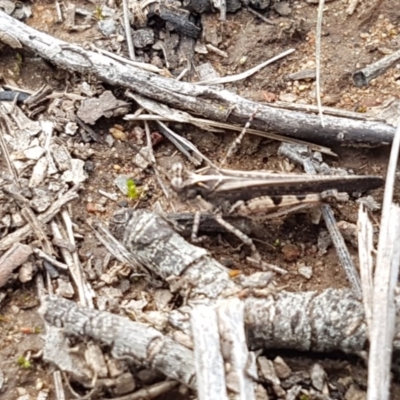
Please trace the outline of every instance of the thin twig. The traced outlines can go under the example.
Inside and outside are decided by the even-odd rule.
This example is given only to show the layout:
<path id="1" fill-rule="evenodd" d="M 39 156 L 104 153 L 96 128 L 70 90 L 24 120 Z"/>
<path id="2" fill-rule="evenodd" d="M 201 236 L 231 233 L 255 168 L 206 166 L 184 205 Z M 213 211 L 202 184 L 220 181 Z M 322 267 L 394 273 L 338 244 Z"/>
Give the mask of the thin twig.
<path id="1" fill-rule="evenodd" d="M 242 73 L 225 77 L 212 79 L 207 80 L 193 83 L 195 85 L 210 85 L 227 83 L 234 82 L 245 79 L 249 77 L 259 71 L 266 66 L 294 52 L 296 49 L 290 49 L 248 70 Z"/>
<path id="2" fill-rule="evenodd" d="M 4 123 L 5 125 L 5 121 L 0 115 L 0 142 L 1 152 L 3 155 L 2 159 L 5 159 L 8 169 L 10 173 L 13 177 L 16 184 L 20 187 L 19 178 L 18 173 L 11 161 L 9 154 L 7 145 L 4 139 L 4 134 L 3 129 L 5 128 Z"/>
<path id="3" fill-rule="evenodd" d="M 352 15 L 354 12 L 359 2 L 359 0 L 350 0 L 349 2 L 348 9 L 347 7 L 346 12 L 348 15 Z"/>
<path id="4" fill-rule="evenodd" d="M 127 41 L 128 51 L 129 49 L 129 55 L 132 60 L 135 60 L 135 55 L 132 37 L 129 11 L 128 0 L 123 0 L 123 5 L 124 23 L 125 33 Z"/>
<path id="5" fill-rule="evenodd" d="M 78 197 L 77 190 L 76 186 L 66 193 L 59 199 L 53 203 L 47 211 L 37 217 L 39 223 L 48 223 L 60 210 L 63 206 L 74 199 Z M 16 242 L 25 239 L 32 232 L 32 228 L 29 223 L 23 227 L 19 229 L 8 235 L 0 241 L 0 251 L 4 251 L 10 247 Z"/>
<path id="6" fill-rule="evenodd" d="M 156 178 L 166 198 L 169 199 L 170 196 L 160 176 L 158 168 L 156 166 L 156 160 L 154 155 L 152 143 L 150 130 L 149 125 L 147 121 L 144 121 L 147 144 L 147 147 L 149 151 L 149 158 L 152 163 L 154 172 L 155 172 Z"/>
<path id="7" fill-rule="evenodd" d="M 178 110 L 156 101 L 142 96 L 138 94 L 127 91 L 126 96 L 135 100 L 139 105 L 155 115 L 149 117 L 147 116 L 133 114 L 124 116 L 124 119 L 129 120 L 150 120 L 161 121 L 166 120 L 193 124 L 203 129 L 208 129 L 217 128 L 240 131 L 244 128 L 240 126 L 208 119 L 195 118 L 187 112 Z M 288 137 L 249 128 L 246 132 L 270 139 L 290 143 L 302 144 L 308 146 L 312 150 L 333 156 L 338 156 L 327 147 L 317 145 L 301 140 L 288 138 Z M 261 108 L 260 104 L 255 104 L 254 107 Z"/>
<path id="8" fill-rule="evenodd" d="M 62 23 L 63 21 L 62 11 L 61 10 L 60 3 L 56 0 L 55 2 L 55 6 L 57 15 L 57 19 L 58 23 Z"/>
<path id="9" fill-rule="evenodd" d="M 65 42 L 32 28 L 9 16 L 0 10 L 0 24 L 4 30 L 16 37 L 28 49 L 58 66 L 80 73 L 89 73 L 111 85 L 128 88 L 145 96 L 175 107 L 190 111 L 214 120 L 232 121 L 246 123 L 249 113 L 257 104 L 227 90 L 222 90 L 184 82 L 179 83 L 172 79 L 151 74 L 138 70 L 132 66 L 114 63 L 109 58 L 96 53 L 81 49 L 81 54 L 86 54 L 93 64 L 82 63 L 82 59 L 75 54 L 78 46 L 74 46 L 74 52 L 68 51 L 59 51 Z M 265 104 L 260 104 L 259 113 L 253 123 L 256 129 L 266 125 L 272 131 L 308 140 L 337 142 L 342 145 L 371 144 L 380 146 L 390 144 L 393 138 L 395 129 L 387 124 L 373 123 L 329 116 L 324 117 L 325 126 L 322 130 L 320 119 L 312 115 L 307 115 L 282 109 L 276 109 Z"/>
<path id="10" fill-rule="evenodd" d="M 362 293 L 360 279 L 356 268 L 349 252 L 339 228 L 337 225 L 332 208 L 328 204 L 323 204 L 321 207 L 322 214 L 327 228 L 331 237 L 341 264 L 351 285 L 353 292 L 358 299 L 362 299 Z M 316 171 L 309 158 L 303 161 L 303 163 L 305 172 L 311 174 L 316 174 Z"/>
<path id="11" fill-rule="evenodd" d="M 374 279 L 374 291 L 373 304 L 372 327 L 370 334 L 370 346 L 368 386 L 368 400 L 384 400 L 389 399 L 391 355 L 395 324 L 395 313 L 394 292 L 398 277 L 400 250 L 398 244 L 400 240 L 400 208 L 392 204 L 400 143 L 400 123 L 394 136 L 388 168 L 383 203 L 375 274 Z"/>
<path id="12" fill-rule="evenodd" d="M 48 261 L 49 262 L 55 267 L 57 267 L 64 270 L 68 270 L 68 266 L 65 264 L 61 262 L 60 262 L 53 257 L 47 254 L 41 250 L 37 248 L 36 248 L 32 251 L 41 258 Z"/>
<path id="13" fill-rule="evenodd" d="M 151 64 L 135 61 L 130 60 L 125 57 L 118 55 L 103 49 L 101 49 L 93 45 L 90 46 L 92 50 L 109 57 L 122 62 L 125 64 L 133 66 L 150 72 L 161 73 L 163 72 L 163 70 Z"/>
<path id="14" fill-rule="evenodd" d="M 178 81 L 182 80 L 184 76 L 188 73 L 189 69 L 188 68 L 184 68 L 180 74 L 179 74 L 177 78 L 176 76 L 176 81 Z"/>
<path id="15" fill-rule="evenodd" d="M 400 49 L 391 54 L 367 66 L 362 69 L 355 71 L 352 77 L 354 84 L 358 87 L 368 86 L 369 82 L 373 79 L 377 77 L 386 72 L 387 68 L 388 69 L 400 60 Z"/>
<path id="16" fill-rule="evenodd" d="M 249 6 L 246 7 L 247 11 L 248 11 L 252 14 L 256 16 L 268 24 L 272 25 L 276 25 L 277 23 L 275 21 L 268 19 L 264 16 L 253 9 Z"/>
<path id="17" fill-rule="evenodd" d="M 318 106 L 320 119 L 322 127 L 324 126 L 324 122 L 323 115 L 321 99 L 321 85 L 320 81 L 321 69 L 321 40 L 322 32 L 323 12 L 324 4 L 325 0 L 319 0 L 318 14 L 317 17 L 316 40 L 316 90 L 317 104 Z"/>
<path id="18" fill-rule="evenodd" d="M 69 265 L 69 267 L 76 285 L 78 288 L 80 303 L 89 307 L 93 309 L 93 297 L 91 292 L 85 279 L 85 277 L 76 247 L 75 239 L 72 224 L 71 218 L 67 210 L 63 209 L 61 212 L 62 219 L 66 228 L 66 235 L 69 241 L 75 248 L 75 249 L 72 253 L 65 249 L 60 249 L 64 256 L 68 253 L 67 258 L 71 257 L 72 261 Z"/>
<path id="19" fill-rule="evenodd" d="M 373 227 L 368 217 L 368 214 L 363 204 L 361 204 L 359 209 L 358 220 L 358 240 L 359 260 L 361 281 L 363 296 L 363 301 L 365 313 L 365 317 L 369 331 L 371 332 L 372 325 L 373 293 L 373 257 L 372 257 L 374 249 L 373 242 Z"/>

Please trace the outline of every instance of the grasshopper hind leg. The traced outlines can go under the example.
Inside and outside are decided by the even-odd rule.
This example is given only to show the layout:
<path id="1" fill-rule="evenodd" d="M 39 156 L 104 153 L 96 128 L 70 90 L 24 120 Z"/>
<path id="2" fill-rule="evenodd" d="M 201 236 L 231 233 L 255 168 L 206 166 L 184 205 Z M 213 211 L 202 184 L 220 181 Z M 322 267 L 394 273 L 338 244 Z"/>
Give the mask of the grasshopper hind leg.
<path id="1" fill-rule="evenodd" d="M 252 254 L 252 258 L 259 262 L 261 262 L 261 257 L 257 249 L 256 248 L 252 239 L 244 233 L 235 227 L 225 220 L 223 218 L 221 214 L 216 214 L 214 217 L 217 222 L 224 228 L 229 232 L 233 234 L 238 238 L 245 244 L 250 247 Z"/>
<path id="2" fill-rule="evenodd" d="M 193 223 L 192 228 L 191 237 L 191 241 L 194 243 L 200 243 L 206 240 L 208 238 L 205 236 L 200 237 L 198 236 L 199 230 L 201 213 L 200 211 L 196 211 L 194 215 Z"/>

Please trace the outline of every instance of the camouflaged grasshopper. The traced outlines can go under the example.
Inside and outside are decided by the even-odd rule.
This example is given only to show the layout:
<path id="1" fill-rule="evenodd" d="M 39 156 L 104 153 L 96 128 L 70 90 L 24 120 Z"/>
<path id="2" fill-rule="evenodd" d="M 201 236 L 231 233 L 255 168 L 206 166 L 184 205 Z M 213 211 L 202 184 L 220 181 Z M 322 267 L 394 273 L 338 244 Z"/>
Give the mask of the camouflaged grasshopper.
<path id="1" fill-rule="evenodd" d="M 383 185 L 384 181 L 381 177 L 375 176 L 349 175 L 345 176 L 300 174 L 292 173 L 277 173 L 269 171 L 244 171 L 225 169 L 215 167 L 207 167 L 195 172 L 191 172 L 185 169 L 181 163 L 175 163 L 171 170 L 171 187 L 183 201 L 192 200 L 197 200 L 202 207 L 215 213 L 215 219 L 226 229 L 230 231 L 251 247 L 254 256 L 260 258 L 251 239 L 223 219 L 223 215 L 234 215 L 248 218 L 260 222 L 295 211 L 313 205 L 334 200 L 346 200 L 348 192 L 363 192 L 377 188 Z M 200 215 L 198 212 L 193 225 L 192 239 L 196 240 Z"/>

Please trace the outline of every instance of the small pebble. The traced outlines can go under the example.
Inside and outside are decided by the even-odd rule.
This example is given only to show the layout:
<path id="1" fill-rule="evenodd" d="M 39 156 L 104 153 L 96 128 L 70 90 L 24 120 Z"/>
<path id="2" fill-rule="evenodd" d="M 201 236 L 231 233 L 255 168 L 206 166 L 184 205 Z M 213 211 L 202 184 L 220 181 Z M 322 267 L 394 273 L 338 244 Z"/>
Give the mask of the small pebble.
<path id="1" fill-rule="evenodd" d="M 84 169 L 85 171 L 91 173 L 89 172 L 93 172 L 95 167 L 94 162 L 93 162 L 89 160 L 87 160 L 86 162 L 85 160 Z"/>
<path id="2" fill-rule="evenodd" d="M 276 373 L 273 362 L 272 361 L 267 359 L 265 356 L 262 356 L 257 359 L 257 364 L 259 372 L 260 379 L 265 382 L 267 382 L 275 386 L 280 386 L 280 380 L 276 374 Z"/>
<path id="3" fill-rule="evenodd" d="M 117 164 L 115 164 L 114 166 L 113 164 L 113 169 L 117 171 L 121 170 L 121 166 Z"/>
<path id="4" fill-rule="evenodd" d="M 273 361 L 274 367 L 277 375 L 279 379 L 284 379 L 288 378 L 291 374 L 292 373 L 291 369 L 285 362 L 281 357 L 277 356 Z"/>
<path id="5" fill-rule="evenodd" d="M 37 391 L 38 389 L 38 391 L 42 390 L 44 386 L 44 382 L 39 378 L 36 380 L 35 387 Z"/>
<path id="6" fill-rule="evenodd" d="M 310 373 L 312 385 L 315 389 L 321 392 L 322 392 L 325 384 L 326 378 L 326 373 L 325 371 L 320 364 L 316 363 L 311 367 Z"/>
<path id="7" fill-rule="evenodd" d="M 222 257 L 220 260 L 221 264 L 228 268 L 232 268 L 234 265 L 233 260 L 230 258 Z"/>
<path id="8" fill-rule="evenodd" d="M 291 103 L 296 101 L 298 96 L 292 93 L 284 93 L 279 96 L 279 100 L 284 102 L 288 102 Z"/>
<path id="9" fill-rule="evenodd" d="M 352 384 L 344 396 L 345 400 L 365 400 L 367 397 L 366 392 L 365 392 L 361 390 L 354 384 Z"/>
<path id="10" fill-rule="evenodd" d="M 312 277 L 313 273 L 312 267 L 306 266 L 300 266 L 298 269 L 298 273 L 302 276 L 308 280 L 309 279 Z"/>
<path id="11" fill-rule="evenodd" d="M 21 387 L 17 387 L 16 390 L 18 394 L 19 395 L 21 396 L 27 394 L 27 390 L 25 388 Z"/>
<path id="12" fill-rule="evenodd" d="M 89 202 L 88 204 L 87 202 L 86 208 L 87 212 L 92 213 L 98 212 L 97 211 L 97 207 L 96 203 Z"/>
<path id="13" fill-rule="evenodd" d="M 282 245 L 281 251 L 284 257 L 285 261 L 292 262 L 290 261 L 294 261 L 300 257 L 300 250 L 296 245 L 292 244 L 287 244 L 283 246 Z"/>
<path id="14" fill-rule="evenodd" d="M 110 128 L 109 131 L 110 134 L 116 139 L 122 141 L 126 141 L 127 139 L 127 135 L 122 131 L 118 129 L 114 128 Z"/>
<path id="15" fill-rule="evenodd" d="M 122 194 L 127 195 L 128 193 L 128 180 L 132 178 L 128 175 L 120 175 L 115 178 L 114 183 L 122 193 Z"/>

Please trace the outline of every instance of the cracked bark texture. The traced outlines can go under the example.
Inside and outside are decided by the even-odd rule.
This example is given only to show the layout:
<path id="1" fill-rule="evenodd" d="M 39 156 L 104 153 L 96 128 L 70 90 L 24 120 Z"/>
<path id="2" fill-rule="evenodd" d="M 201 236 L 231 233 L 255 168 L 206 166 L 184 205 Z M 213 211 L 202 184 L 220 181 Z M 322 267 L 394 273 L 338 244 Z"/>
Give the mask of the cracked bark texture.
<path id="1" fill-rule="evenodd" d="M 171 290 L 177 291 L 189 302 L 199 300 L 213 302 L 220 298 L 238 297 L 243 299 L 245 306 L 245 320 L 250 346 L 254 348 L 283 348 L 307 351 L 331 351 L 340 350 L 345 352 L 356 353 L 366 349 L 367 333 L 363 304 L 352 293 L 350 289 L 329 289 L 322 292 L 306 292 L 294 293 L 282 291 L 276 292 L 264 287 L 251 287 L 229 276 L 230 270 L 213 259 L 207 251 L 190 244 L 180 237 L 162 217 L 147 211 L 119 210 L 110 221 L 110 229 L 132 255 L 155 274 L 170 284 Z M 190 334 L 190 305 L 170 312 L 170 322 L 172 326 Z M 399 349 L 400 326 L 397 322 L 394 344 L 395 349 Z M 400 296 L 396 304 L 399 311 Z"/>
<path id="2" fill-rule="evenodd" d="M 210 87 L 178 81 L 153 74 L 132 66 L 126 65 L 94 52 L 85 50 L 77 45 L 72 45 L 36 30 L 12 18 L 0 10 L 0 33 L 11 36 L 24 46 L 42 57 L 63 68 L 85 74 L 94 74 L 100 79 L 114 86 L 127 88 L 142 95 L 177 108 L 198 114 L 213 120 L 244 124 L 257 107 L 257 114 L 252 123 L 252 127 L 301 139 L 323 143 L 338 143 L 344 145 L 355 145 L 359 144 L 382 145 L 391 143 L 395 129 L 391 126 L 378 122 L 363 121 L 324 115 L 324 127 L 322 127 L 319 116 L 281 108 L 271 107 L 265 104 L 251 101 L 226 90 L 216 90 Z"/>

